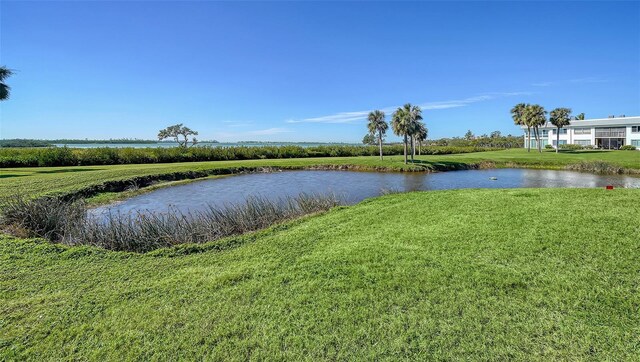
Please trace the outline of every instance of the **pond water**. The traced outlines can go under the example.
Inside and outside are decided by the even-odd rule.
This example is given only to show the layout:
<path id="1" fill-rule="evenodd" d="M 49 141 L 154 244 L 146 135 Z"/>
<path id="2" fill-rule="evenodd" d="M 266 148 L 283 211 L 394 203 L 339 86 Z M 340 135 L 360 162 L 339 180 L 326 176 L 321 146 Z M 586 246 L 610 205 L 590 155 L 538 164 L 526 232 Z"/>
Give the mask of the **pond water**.
<path id="1" fill-rule="evenodd" d="M 287 171 L 281 172 L 244 174 L 205 180 L 163 188 L 113 204 L 99 207 L 92 210 L 92 214 L 99 215 L 108 213 L 165 212 L 172 210 L 178 210 L 186 213 L 205 209 L 210 205 L 220 206 L 239 203 L 252 196 L 258 196 L 274 199 L 300 195 L 300 193 L 321 194 L 333 193 L 349 204 L 356 203 L 366 198 L 377 196 L 387 191 L 405 191 L 477 188 L 544 188 L 557 187 L 592 188 L 609 186 L 629 188 L 640 188 L 640 178 L 617 175 L 598 175 L 567 171 L 519 169 L 491 169 L 432 173 L 398 173 L 335 171 Z"/>

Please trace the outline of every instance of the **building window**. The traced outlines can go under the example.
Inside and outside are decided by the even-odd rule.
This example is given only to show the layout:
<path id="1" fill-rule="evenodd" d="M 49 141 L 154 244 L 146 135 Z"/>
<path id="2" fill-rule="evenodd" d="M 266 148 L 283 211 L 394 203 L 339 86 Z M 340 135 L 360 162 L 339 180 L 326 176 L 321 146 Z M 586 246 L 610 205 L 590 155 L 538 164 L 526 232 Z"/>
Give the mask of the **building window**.
<path id="1" fill-rule="evenodd" d="M 640 133 L 640 126 L 632 126 L 631 128 L 631 132 L 634 133 Z"/>
<path id="2" fill-rule="evenodd" d="M 567 134 L 567 130 L 566 128 L 562 128 L 559 130 L 559 134 L 564 135 L 562 134 Z"/>
<path id="3" fill-rule="evenodd" d="M 574 134 L 577 135 L 587 135 L 591 134 L 591 129 L 589 128 L 575 128 L 574 130 Z"/>
<path id="4" fill-rule="evenodd" d="M 636 147 L 640 148 L 640 140 L 631 140 L 631 145 Z"/>
<path id="5" fill-rule="evenodd" d="M 540 137 L 548 137 L 548 130 L 539 130 L 539 133 Z M 536 135 L 536 134 L 534 130 L 531 130 L 531 138 L 533 139 Z M 528 137 L 528 134 L 526 130 L 524 132 L 524 136 L 527 137 Z"/>
<path id="6" fill-rule="evenodd" d="M 575 140 L 575 144 L 583 146 L 587 146 L 591 145 L 591 141 L 589 140 Z"/>
<path id="7" fill-rule="evenodd" d="M 559 140 L 559 144 L 562 145 L 567 144 L 567 141 L 565 140 Z M 554 147 L 557 146 L 556 141 L 557 140 L 553 140 L 552 143 Z"/>
<path id="8" fill-rule="evenodd" d="M 535 139 L 531 139 L 530 147 L 533 148 L 537 148 L 537 143 Z M 540 140 L 541 144 L 541 148 L 545 148 L 548 143 L 548 141 L 544 139 L 542 139 Z"/>

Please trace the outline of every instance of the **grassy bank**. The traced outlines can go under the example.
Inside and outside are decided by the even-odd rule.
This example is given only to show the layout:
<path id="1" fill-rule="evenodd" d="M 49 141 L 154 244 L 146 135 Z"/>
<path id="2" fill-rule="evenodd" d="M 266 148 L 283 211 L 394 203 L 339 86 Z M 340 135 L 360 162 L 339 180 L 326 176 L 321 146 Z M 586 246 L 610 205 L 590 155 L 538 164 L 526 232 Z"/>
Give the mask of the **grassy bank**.
<path id="1" fill-rule="evenodd" d="M 55 193 L 69 193 L 117 181 L 116 186 L 124 188 L 138 188 L 142 182 L 171 181 L 182 179 L 203 177 L 214 174 L 237 172 L 242 170 L 263 167 L 292 168 L 303 168 L 323 166 L 337 168 L 346 167 L 359 170 L 416 171 L 462 169 L 477 167 L 523 167 L 561 169 L 574 165 L 585 165 L 584 170 L 589 171 L 595 163 L 602 162 L 616 169 L 640 173 L 640 152 L 632 151 L 589 151 L 557 153 L 546 151 L 541 154 L 519 149 L 449 155 L 418 156 L 415 164 L 403 165 L 402 156 L 390 156 L 381 161 L 376 157 L 342 157 L 260 160 L 201 162 L 159 164 L 65 167 L 11 168 L 2 169 L 0 173 L 0 197 L 20 193 L 31 196 Z M 108 192 L 112 190 L 98 187 L 98 191 Z"/>
<path id="2" fill-rule="evenodd" d="M 628 360 L 636 358 L 640 322 L 638 272 L 639 190 L 565 189 L 522 189 L 518 190 L 467 190 L 389 195 L 254 234 L 228 239 L 223 243 L 163 250 L 143 255 L 108 251 L 87 247 L 71 247 L 4 238 L 0 242 L 0 359 L 77 359 L 244 360 L 248 359 L 297 360 L 407 359 Z"/>

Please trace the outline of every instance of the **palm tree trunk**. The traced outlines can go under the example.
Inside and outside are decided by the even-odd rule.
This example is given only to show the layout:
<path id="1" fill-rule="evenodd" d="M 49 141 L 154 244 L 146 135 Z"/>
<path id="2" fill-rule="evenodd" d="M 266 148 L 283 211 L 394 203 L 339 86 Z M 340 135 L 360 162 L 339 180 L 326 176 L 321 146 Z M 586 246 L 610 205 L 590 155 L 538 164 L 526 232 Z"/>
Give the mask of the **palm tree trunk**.
<path id="1" fill-rule="evenodd" d="M 382 141 L 382 135 L 380 131 L 379 133 L 379 138 L 378 136 L 379 142 L 379 148 L 380 156 L 380 160 L 383 160 L 383 156 Z"/>
<path id="2" fill-rule="evenodd" d="M 412 163 L 414 162 L 415 148 L 414 141 L 414 137 L 412 136 L 410 137 L 411 147 L 411 159 Z"/>
<path id="3" fill-rule="evenodd" d="M 407 159 L 407 143 L 408 143 L 407 139 L 407 135 L 405 133 L 404 138 L 404 164 L 407 164 L 408 160 Z"/>
<path id="4" fill-rule="evenodd" d="M 421 147 L 422 141 L 419 141 L 419 146 L 418 151 L 419 149 L 419 155 L 421 155 Z"/>
<path id="5" fill-rule="evenodd" d="M 531 131 L 529 126 L 527 129 L 528 130 L 527 135 L 528 139 L 527 146 L 527 151 L 530 152 L 530 147 L 531 135 Z"/>
<path id="6" fill-rule="evenodd" d="M 558 153 L 559 149 L 559 133 L 560 129 L 558 126 L 556 134 L 556 153 Z"/>
<path id="7" fill-rule="evenodd" d="M 539 153 L 541 153 L 541 140 L 540 131 L 538 127 L 536 127 L 536 131 L 538 136 L 538 140 L 539 140 L 537 143 Z"/>

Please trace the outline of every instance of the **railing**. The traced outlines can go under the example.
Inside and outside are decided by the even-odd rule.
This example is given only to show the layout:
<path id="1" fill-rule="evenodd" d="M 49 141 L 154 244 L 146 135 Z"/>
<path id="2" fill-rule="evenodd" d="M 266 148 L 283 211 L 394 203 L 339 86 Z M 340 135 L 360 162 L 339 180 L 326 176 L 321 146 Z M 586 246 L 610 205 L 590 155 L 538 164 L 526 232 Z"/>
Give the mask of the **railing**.
<path id="1" fill-rule="evenodd" d="M 596 129 L 595 132 L 595 137 L 603 137 L 618 138 L 622 138 L 626 137 L 626 129 L 624 128 L 614 128 L 610 129 Z"/>

